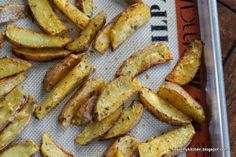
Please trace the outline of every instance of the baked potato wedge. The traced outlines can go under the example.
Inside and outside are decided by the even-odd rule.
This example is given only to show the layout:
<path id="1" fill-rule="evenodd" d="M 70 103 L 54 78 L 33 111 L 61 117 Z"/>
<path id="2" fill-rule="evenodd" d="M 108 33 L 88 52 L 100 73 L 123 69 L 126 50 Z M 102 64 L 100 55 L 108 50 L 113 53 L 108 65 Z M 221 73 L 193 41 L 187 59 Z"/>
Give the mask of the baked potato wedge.
<path id="1" fill-rule="evenodd" d="M 3 46 L 3 44 L 5 40 L 4 41 L 5 37 L 5 33 L 4 32 L 0 32 L 0 50 Z"/>
<path id="2" fill-rule="evenodd" d="M 133 77 L 152 67 L 153 66 L 167 62 L 173 59 L 172 55 L 167 45 L 165 44 L 151 44 L 143 49 L 131 55 L 121 66 L 116 73 L 116 76 L 127 75 L 131 75 L 129 76 Z"/>
<path id="3" fill-rule="evenodd" d="M 93 14 L 93 12 L 95 5 L 93 0 L 77 0 L 77 6 L 83 13 L 89 17 L 91 17 Z"/>
<path id="4" fill-rule="evenodd" d="M 149 6 L 141 2 L 129 6 L 124 12 L 122 12 L 114 24 L 110 32 L 110 36 L 111 44 L 113 50 L 117 49 L 118 47 L 119 46 L 130 36 L 139 28 L 150 20 L 151 15 Z"/>
<path id="5" fill-rule="evenodd" d="M 85 82 L 83 86 L 77 90 L 74 94 L 64 106 L 58 118 L 59 123 L 65 128 L 67 128 L 71 123 L 71 121 L 74 125 L 76 123 L 74 119 L 74 121 L 71 119 L 75 116 L 76 122 L 77 120 L 78 119 L 76 113 L 82 105 L 86 103 L 91 97 L 93 94 L 102 91 L 105 87 L 105 83 L 101 78 L 95 77 Z"/>
<path id="6" fill-rule="evenodd" d="M 15 88 L 1 100 L 0 105 L 0 130 L 2 130 L 8 123 L 12 121 L 17 113 L 23 106 L 26 102 L 27 97 L 25 92 L 18 88 Z"/>
<path id="7" fill-rule="evenodd" d="M 125 136 L 118 139 L 108 148 L 104 154 L 104 157 L 133 157 L 133 156 L 138 150 L 138 146 L 141 142 L 137 139 L 133 137 L 129 136 Z"/>
<path id="8" fill-rule="evenodd" d="M 106 16 L 105 12 L 102 11 L 100 12 L 90 20 L 89 24 L 85 27 L 85 29 L 80 32 L 78 37 L 76 38 L 70 43 L 66 46 L 66 48 L 72 51 L 76 51 L 77 52 L 85 50 L 90 46 L 90 44 L 96 35 L 99 30 L 103 27 L 106 22 Z"/>
<path id="9" fill-rule="evenodd" d="M 200 123 L 205 120 L 205 116 L 204 111 L 201 105 L 189 94 L 180 86 L 174 83 L 168 82 L 164 82 L 159 89 L 158 94 L 160 97 L 164 99 L 168 102 L 174 106 L 179 110 L 194 120 Z"/>
<path id="10" fill-rule="evenodd" d="M 28 157 L 32 156 L 39 151 L 39 149 L 37 145 L 34 141 L 28 140 L 30 141 L 25 141 L 12 146 L 7 149 L 1 153 L 0 152 L 0 157 Z"/>
<path id="11" fill-rule="evenodd" d="M 4 58 L 0 58 L 0 79 L 10 76 L 23 72 L 27 70 L 32 67 L 32 64 L 26 61 L 20 59 L 8 57 L 2 57 Z"/>
<path id="12" fill-rule="evenodd" d="M 13 76 L 11 76 L 7 78 L 1 79 L 0 82 L 0 98 L 8 93 L 14 89 L 17 85 L 21 83 L 27 78 L 26 74 L 22 72 L 22 73 L 17 74 Z"/>
<path id="13" fill-rule="evenodd" d="M 44 133 L 42 136 L 41 148 L 40 149 L 43 157 L 74 157 L 74 155 L 68 152 L 62 148 L 57 145 L 53 139 L 52 141 L 52 139 L 48 133 Z"/>
<path id="14" fill-rule="evenodd" d="M 124 102 L 134 95 L 138 93 L 138 92 L 141 88 L 142 87 L 141 82 L 128 76 L 121 76 L 110 82 L 102 92 L 99 97 L 96 104 L 95 109 L 95 118 L 99 121 L 107 117 L 121 106 L 122 106 Z"/>
<path id="15" fill-rule="evenodd" d="M 94 121 L 90 123 L 86 126 L 85 127 L 81 133 L 76 137 L 75 142 L 81 146 L 89 144 L 91 141 L 97 138 L 102 136 L 103 135 L 112 127 L 119 117 L 122 111 L 122 107 L 121 107 L 107 117 L 100 121 Z"/>
<path id="16" fill-rule="evenodd" d="M 28 0 L 28 4 L 32 13 L 34 17 L 34 18 L 44 31 L 45 31 L 51 35 L 56 35 L 64 32 L 68 30 L 67 29 L 65 25 L 54 11 L 48 0 L 39 0 L 41 1 L 35 0 Z"/>
<path id="17" fill-rule="evenodd" d="M 166 101 L 161 98 L 155 93 L 149 89 L 145 88 L 143 88 L 140 92 L 139 94 L 141 101 L 148 110 L 156 117 L 162 121 L 172 125 L 186 125 L 191 123 L 191 119 L 187 116 L 178 110 L 173 106 Z"/>
<path id="18" fill-rule="evenodd" d="M 71 52 L 71 51 L 66 50 L 61 48 L 52 48 L 54 49 L 49 48 L 37 49 L 33 48 L 17 47 L 13 47 L 12 50 L 13 54 L 20 58 L 33 61 L 44 62 L 53 60 L 58 59 L 64 58 L 72 53 Z"/>
<path id="19" fill-rule="evenodd" d="M 178 150 L 179 149 L 187 147 L 188 145 L 191 141 L 195 133 L 195 131 L 192 125 L 190 123 L 189 125 L 180 127 L 181 128 L 174 129 L 163 134 L 152 139 L 151 139 L 148 141 L 139 145 L 138 148 L 140 157 L 152 157 L 171 156 L 175 156 L 179 153 Z"/>
<path id="20" fill-rule="evenodd" d="M 166 78 L 166 80 L 172 82 L 176 83 L 180 85 L 185 85 L 189 83 L 195 76 L 201 64 L 201 57 L 203 50 L 203 45 L 201 41 L 197 40 L 194 41 L 190 43 L 188 51 L 183 57 L 177 64 L 172 71 Z"/>
<path id="21" fill-rule="evenodd" d="M 142 2 L 142 0 L 126 0 L 129 5 L 131 5 L 137 3 Z"/>
<path id="22" fill-rule="evenodd" d="M 143 106 L 140 102 L 136 101 L 134 101 L 132 105 L 127 108 L 127 109 L 123 111 L 119 119 L 118 120 L 111 129 L 107 132 L 103 138 L 104 139 L 110 139 L 114 138 L 119 137 L 126 134 L 128 132 L 134 128 L 141 118 L 142 115 L 144 110 Z"/>
<path id="23" fill-rule="evenodd" d="M 7 125 L 0 133 L 0 150 L 4 149 L 4 148 L 12 142 L 20 133 L 29 122 L 31 118 L 31 115 L 34 109 L 35 105 L 34 105 L 35 103 L 33 97 L 30 96 L 28 100 L 21 111 L 15 116 L 14 120 Z"/>
<path id="24" fill-rule="evenodd" d="M 77 27 L 83 30 L 86 27 L 90 20 L 89 17 L 88 17 L 82 12 L 78 9 L 68 0 L 53 0 L 54 4 L 58 7 L 58 9 L 64 13 Z"/>
<path id="25" fill-rule="evenodd" d="M 65 76 L 53 90 L 49 95 L 40 105 L 36 107 L 35 111 L 35 115 L 38 119 L 42 119 L 43 118 L 50 112 L 70 93 L 77 87 L 81 85 L 82 84 L 84 80 L 86 80 L 91 73 L 92 73 L 93 69 L 92 65 L 89 63 L 87 59 L 83 59 Z"/>
<path id="26" fill-rule="evenodd" d="M 57 36 L 53 36 L 41 33 L 38 33 L 28 29 L 24 29 L 13 25 L 8 25 L 6 29 L 6 36 L 9 41 L 14 44 L 17 45 L 24 47 L 35 48 L 52 48 L 63 47 L 68 44 L 71 40 L 70 38 Z"/>

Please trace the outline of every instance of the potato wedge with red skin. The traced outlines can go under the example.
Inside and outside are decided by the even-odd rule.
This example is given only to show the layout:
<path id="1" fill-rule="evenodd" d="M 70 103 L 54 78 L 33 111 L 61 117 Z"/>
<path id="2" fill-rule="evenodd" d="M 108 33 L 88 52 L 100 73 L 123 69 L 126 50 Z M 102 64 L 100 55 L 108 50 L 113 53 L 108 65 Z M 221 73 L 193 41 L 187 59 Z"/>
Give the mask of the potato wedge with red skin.
<path id="1" fill-rule="evenodd" d="M 167 45 L 165 44 L 152 44 L 148 46 L 131 55 L 121 66 L 116 73 L 116 76 L 122 76 L 129 75 L 132 77 L 133 77 L 154 66 L 160 64 L 167 62 L 173 59 L 172 55 Z"/>
<path id="2" fill-rule="evenodd" d="M 203 50 L 203 45 L 201 41 L 196 40 L 190 43 L 188 51 L 183 57 L 177 64 L 172 71 L 166 78 L 166 80 L 172 82 L 176 83 L 180 85 L 185 85 L 189 83 L 195 76 L 201 64 L 201 58 Z"/>
<path id="3" fill-rule="evenodd" d="M 164 133 L 164 134 L 161 135 L 147 141 L 148 142 L 143 143 L 138 146 L 139 154 L 140 157 L 152 157 L 171 156 L 177 156 L 180 151 L 180 149 L 186 148 L 188 146 L 192 139 L 195 133 L 195 131 L 192 125 L 190 123 L 189 125 L 180 127 L 181 128 L 174 129 Z"/>
<path id="4" fill-rule="evenodd" d="M 77 6 L 83 13 L 89 17 L 91 17 L 93 14 L 93 12 L 95 5 L 93 0 L 77 0 Z"/>

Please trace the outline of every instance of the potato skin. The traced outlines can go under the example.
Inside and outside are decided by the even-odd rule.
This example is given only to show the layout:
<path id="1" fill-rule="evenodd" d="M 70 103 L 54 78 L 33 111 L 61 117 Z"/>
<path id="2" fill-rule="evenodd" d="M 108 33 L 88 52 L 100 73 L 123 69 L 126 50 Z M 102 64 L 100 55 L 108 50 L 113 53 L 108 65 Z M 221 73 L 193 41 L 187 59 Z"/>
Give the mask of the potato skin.
<path id="1" fill-rule="evenodd" d="M 5 33 L 4 32 L 0 32 L 0 50 L 3 46 L 3 44 L 5 40 Z"/>

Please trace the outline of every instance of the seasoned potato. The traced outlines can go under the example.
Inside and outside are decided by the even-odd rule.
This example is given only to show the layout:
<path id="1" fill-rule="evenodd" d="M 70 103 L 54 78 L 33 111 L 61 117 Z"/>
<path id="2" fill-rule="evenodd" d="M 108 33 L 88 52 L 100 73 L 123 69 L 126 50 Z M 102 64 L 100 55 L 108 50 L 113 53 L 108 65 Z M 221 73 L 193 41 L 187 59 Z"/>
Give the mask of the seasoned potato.
<path id="1" fill-rule="evenodd" d="M 28 140 L 30 141 L 25 141 L 17 144 L 13 146 L 12 146 L 4 151 L 5 152 L 0 153 L 0 157 L 28 157 L 32 156 L 36 153 L 37 153 L 39 149 L 37 145 L 34 141 Z"/>
<path id="2" fill-rule="evenodd" d="M 86 27 L 89 22 L 90 19 L 82 12 L 78 9 L 71 3 L 70 2 L 69 0 L 53 0 L 54 4 L 71 20 L 78 28 L 83 29 Z"/>
<path id="3" fill-rule="evenodd" d="M 52 139 L 49 134 L 45 133 L 42 136 L 41 148 L 40 149 L 43 157 L 74 157 L 74 155 L 68 152 L 62 148 L 57 145 Z"/>
<path id="4" fill-rule="evenodd" d="M 140 141 L 133 137 L 129 136 L 125 136 L 120 138 L 113 143 L 111 147 L 106 150 L 104 157 L 133 157 L 133 156 L 136 152 L 138 150 L 138 146 L 140 143 Z"/>
<path id="5" fill-rule="evenodd" d="M 188 146 L 188 145 L 191 141 L 195 133 L 195 131 L 192 125 L 190 123 L 189 125 L 180 127 L 181 128 L 174 129 L 163 134 L 152 139 L 151 139 L 148 141 L 139 145 L 138 148 L 140 157 L 151 157 L 172 156 L 176 156 L 178 153 L 178 149 L 182 149 Z"/>
<path id="6" fill-rule="evenodd" d="M 131 75 L 129 76 L 133 77 L 152 67 L 153 66 L 163 63 L 167 62 L 173 59 L 172 55 L 167 45 L 165 44 L 153 44 L 149 46 L 148 46 L 145 48 L 141 50 L 140 50 L 129 57 L 122 65 L 119 69 L 116 74 L 116 76 L 127 75 Z"/>
<path id="7" fill-rule="evenodd" d="M 191 123 L 191 119 L 187 116 L 178 110 L 173 106 L 166 101 L 161 98 L 156 94 L 150 90 L 146 88 L 143 88 L 140 93 L 139 95 L 142 102 L 147 108 L 151 113 L 159 119 L 163 121 L 172 125 L 184 125 L 189 124 Z"/>
<path id="8" fill-rule="evenodd" d="M 82 30 L 79 34 L 79 36 L 70 43 L 68 44 L 66 48 L 72 51 L 82 51 L 87 49 L 99 30 L 103 27 L 106 21 L 106 16 L 105 12 L 101 11 L 103 12 L 99 12 L 96 16 L 94 16 L 84 30 Z"/>
<path id="9" fill-rule="evenodd" d="M 87 79 L 90 74 L 92 73 L 93 69 L 92 65 L 85 59 L 84 59 L 74 67 L 59 83 L 49 95 L 41 104 L 40 106 L 36 107 L 35 114 L 35 115 L 38 119 L 42 119 L 43 118 L 57 106 L 63 99 L 77 87 L 81 85 L 85 79 Z"/>
<path id="10" fill-rule="evenodd" d="M 5 33 L 1 32 L 0 33 L 0 50 L 3 46 L 3 45 L 5 37 Z"/>
<path id="11" fill-rule="evenodd" d="M 0 58 L 0 79 L 10 76 L 20 73 L 27 70 L 32 67 L 32 64 L 26 61 L 20 59 L 8 57 L 3 57 L 5 58 Z"/>
<path id="12" fill-rule="evenodd" d="M 25 73 L 22 72 L 22 73 L 17 74 L 13 76 L 11 76 L 7 78 L 1 79 L 0 82 L 0 98 L 8 93 L 13 90 L 16 86 L 24 81 L 27 77 L 25 74 Z"/>
<path id="13" fill-rule="evenodd" d="M 19 47 L 14 47 L 13 49 L 12 47 L 12 52 L 18 57 L 23 59 L 35 61 L 42 62 L 51 61 L 51 60 L 64 58 L 72 53 L 70 52 L 72 51 L 64 50 L 66 49 L 56 48 L 52 49 L 48 48 L 40 49 L 29 48 Z"/>
<path id="14" fill-rule="evenodd" d="M 103 138 L 104 139 L 109 139 L 121 136 L 125 134 L 129 131 L 134 128 L 141 118 L 144 108 L 143 110 L 143 105 L 139 102 L 135 101 L 134 103 L 125 110 L 123 112 L 118 120 L 114 125 L 106 134 Z"/>
<path id="15" fill-rule="evenodd" d="M 114 24 L 110 32 L 110 38 L 113 51 L 114 50 L 119 46 L 130 36 L 139 28 L 150 20 L 151 15 L 150 12 L 150 7 L 145 4 L 141 2 L 132 5 L 128 7 L 129 8 L 120 14 L 120 15 Z"/>
<path id="16" fill-rule="evenodd" d="M 86 15 L 89 17 L 91 17 L 93 14 L 94 7 L 94 3 L 93 0 L 77 0 L 77 5 L 80 10 Z"/>
<path id="17" fill-rule="evenodd" d="M 0 103 L 0 130 L 4 128 L 8 123 L 12 121 L 17 113 L 22 107 L 25 104 L 27 97 L 25 92 L 18 88 L 13 89 L 10 93 L 6 95 Z"/>
<path id="18" fill-rule="evenodd" d="M 77 90 L 74 94 L 65 105 L 60 114 L 58 119 L 60 124 L 65 128 L 69 126 L 72 121 L 75 124 L 78 118 L 76 114 L 76 113 L 80 107 L 88 101 L 94 93 L 99 92 L 104 89 L 105 85 L 105 83 L 101 78 L 95 77 L 85 82 L 83 86 Z M 72 120 L 73 116 L 74 116 L 75 120 Z"/>
<path id="19" fill-rule="evenodd" d="M 32 112 L 33 112 L 35 104 L 34 99 L 30 96 L 28 100 L 24 106 L 24 107 L 16 116 L 13 121 L 6 126 L 0 133 L 0 150 L 2 150 L 4 148 L 14 140 L 17 136 L 23 129 L 28 123 L 30 121 Z"/>
<path id="20" fill-rule="evenodd" d="M 201 41 L 196 40 L 191 43 L 189 49 L 187 53 L 177 64 L 171 73 L 167 76 L 166 80 L 176 83 L 180 85 L 185 85 L 187 84 L 193 79 L 197 72 L 200 66 L 201 62 L 201 57 L 203 49 L 203 46 Z"/>
<path id="21" fill-rule="evenodd" d="M 67 29 L 65 25 L 63 23 L 59 18 L 57 14 L 53 11 L 53 9 L 50 4 L 48 0 L 28 0 L 28 3 L 35 20 L 36 20 L 43 30 L 52 35 L 55 35 L 66 31 Z"/>
<path id="22" fill-rule="evenodd" d="M 28 29 L 24 29 L 13 25 L 8 25 L 6 31 L 6 36 L 9 41 L 16 45 L 32 48 L 50 48 L 63 47 L 68 44 L 71 40 L 70 38 L 63 37 L 57 36 L 53 36 L 45 34 L 39 33 L 33 31 Z"/>
<path id="23" fill-rule="evenodd" d="M 142 2 L 142 0 L 126 0 L 128 3 L 129 4 L 131 5 L 137 3 Z"/>
<path id="24" fill-rule="evenodd" d="M 137 93 L 141 88 L 142 87 L 141 82 L 128 76 L 122 76 L 118 78 L 117 78 L 109 83 L 104 90 L 103 90 L 98 99 L 95 108 L 95 115 L 97 120 L 99 121 L 107 117 L 121 106 L 122 106 L 124 102 Z"/>
<path id="25" fill-rule="evenodd" d="M 173 105 L 179 110 L 195 120 L 195 121 L 200 122 L 201 122 L 205 120 L 205 116 L 204 111 L 201 105 L 190 95 L 180 86 L 174 83 L 169 82 L 165 82 L 160 88 L 158 92 L 158 95 L 162 98 L 169 102 L 169 103 Z"/>
<path id="26" fill-rule="evenodd" d="M 107 117 L 100 121 L 95 121 L 88 124 L 80 134 L 76 137 L 75 142 L 80 145 L 85 145 L 89 144 L 92 140 L 97 138 L 103 135 L 112 127 L 119 117 L 122 111 L 122 109 L 121 107 Z"/>

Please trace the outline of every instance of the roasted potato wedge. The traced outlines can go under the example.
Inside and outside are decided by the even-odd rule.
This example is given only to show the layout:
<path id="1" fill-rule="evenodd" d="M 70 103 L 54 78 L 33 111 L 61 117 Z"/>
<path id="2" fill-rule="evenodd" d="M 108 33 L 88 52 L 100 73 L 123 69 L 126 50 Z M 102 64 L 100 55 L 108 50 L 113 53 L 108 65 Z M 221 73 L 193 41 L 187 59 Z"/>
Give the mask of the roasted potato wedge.
<path id="1" fill-rule="evenodd" d="M 86 15 L 89 17 L 91 17 L 93 14 L 93 12 L 95 5 L 93 0 L 77 0 L 77 5 L 80 10 Z"/>
<path id="2" fill-rule="evenodd" d="M 165 44 L 153 44 L 149 46 L 148 46 L 145 48 L 141 50 L 140 50 L 129 57 L 122 65 L 116 73 L 116 76 L 122 76 L 120 75 L 126 76 L 124 75 L 129 75 L 132 77 L 133 77 L 152 67 L 153 66 L 167 62 L 173 59 L 172 55 L 167 45 Z"/>
<path id="3" fill-rule="evenodd" d="M 172 125 L 186 125 L 191 123 L 191 119 L 187 116 L 178 110 L 173 106 L 166 101 L 159 97 L 157 94 L 146 88 L 143 88 L 140 93 L 139 95 L 142 102 L 147 109 L 155 116 L 162 121 Z"/>
<path id="4" fill-rule="evenodd" d="M 43 118 L 57 106 L 63 99 L 77 87 L 81 85 L 85 79 L 87 79 L 90 74 L 92 73 L 93 69 L 92 65 L 89 63 L 87 59 L 84 59 L 74 67 L 59 83 L 49 95 L 41 104 L 40 106 L 36 107 L 35 111 L 35 115 L 38 119 L 42 119 Z"/>
<path id="5" fill-rule="evenodd" d="M 191 141 L 195 133 L 195 131 L 192 125 L 190 123 L 189 125 L 180 127 L 181 128 L 174 129 L 163 134 L 152 139 L 151 139 L 148 141 L 139 145 L 138 148 L 140 157 L 151 157 L 172 156 L 176 156 L 179 152 L 176 150 L 187 147 L 188 145 Z"/>
<path id="6" fill-rule="evenodd" d="M 53 0 L 54 3 L 59 9 L 60 10 L 75 24 L 78 28 L 83 29 L 86 27 L 90 20 L 85 14 L 78 9 L 71 3 L 70 2 L 69 0 Z"/>
<path id="7" fill-rule="evenodd" d="M 24 107 L 16 116 L 13 121 L 6 126 L 0 133 L 0 150 L 2 150 L 4 148 L 14 140 L 17 136 L 24 128 L 27 125 L 31 118 L 31 115 L 34 109 L 35 105 L 34 99 L 30 96 L 28 100 L 24 106 Z"/>
<path id="8" fill-rule="evenodd" d="M 129 6 L 124 12 L 122 12 L 114 24 L 110 32 L 110 37 L 112 49 L 115 50 L 119 46 L 130 36 L 139 28 L 150 20 L 151 15 L 149 6 L 141 2 Z"/>
<path id="9" fill-rule="evenodd" d="M 138 146 L 141 142 L 135 138 L 130 136 L 125 136 L 118 139 L 112 144 L 110 148 L 107 149 L 104 155 L 104 157 L 133 157 L 133 155 L 137 152 L 138 148 Z"/>
<path id="10" fill-rule="evenodd" d="M 48 0 L 39 0 L 41 1 L 35 0 L 28 0 L 28 3 L 35 20 L 36 20 L 43 30 L 52 35 L 56 35 L 64 32 L 68 30 L 67 29 L 65 25 L 60 19 L 57 14 L 53 11 L 53 9 L 50 4 Z"/>
<path id="11" fill-rule="evenodd" d="M 42 136 L 41 148 L 40 149 L 43 157 L 74 157 L 74 155 L 68 152 L 62 148 L 57 145 L 52 139 L 49 134 L 45 133 Z"/>
<path id="12" fill-rule="evenodd" d="M 101 11 L 103 12 L 99 12 L 96 16 L 93 17 L 89 23 L 85 28 L 85 29 L 80 32 L 78 37 L 73 41 L 66 46 L 66 48 L 72 51 L 82 51 L 87 49 L 94 38 L 99 30 L 103 27 L 106 21 L 106 16 L 105 12 Z"/>
<path id="13" fill-rule="evenodd" d="M 103 135 L 112 127 L 119 117 L 122 111 L 122 109 L 121 107 L 107 117 L 100 121 L 95 121 L 88 124 L 80 134 L 76 137 L 75 142 L 80 145 L 86 145 L 90 143 L 93 140 Z"/>
<path id="14" fill-rule="evenodd" d="M 0 50 L 3 46 L 3 45 L 5 37 L 5 33 L 1 32 L 0 33 Z"/>
<path id="15" fill-rule="evenodd" d="M 101 78 L 95 77 L 85 82 L 85 84 L 74 93 L 74 94 L 65 105 L 60 114 L 58 119 L 60 124 L 64 127 L 68 127 L 71 123 L 72 122 L 75 124 L 72 120 L 73 117 L 76 116 L 75 119 L 77 120 L 76 112 L 77 112 L 79 108 L 89 100 L 94 93 L 99 92 L 104 89 L 105 85 L 105 83 Z"/>
<path id="16" fill-rule="evenodd" d="M 26 17 L 27 13 L 25 6 L 20 4 L 15 4 L 11 3 L 13 4 L 6 4 L 0 5 L 0 25 L 8 22 L 12 22 L 18 19 Z"/>
<path id="17" fill-rule="evenodd" d="M 116 123 L 114 125 L 106 134 L 103 138 L 104 139 L 109 139 L 117 137 L 124 135 L 129 131 L 133 129 L 139 121 L 140 120 L 143 113 L 143 106 L 140 102 L 136 101 L 134 101 L 134 103 L 125 110 L 122 113 L 120 117 Z"/>
<path id="18" fill-rule="evenodd" d="M 95 115 L 97 120 L 99 121 L 105 118 L 110 115 L 110 114 L 116 110 L 121 106 L 122 106 L 124 102 L 137 93 L 141 88 L 142 87 L 141 82 L 128 76 L 121 76 L 110 82 L 102 92 L 99 97 L 96 104 L 95 109 Z"/>
<path id="19" fill-rule="evenodd" d="M 53 60 L 58 59 L 64 58 L 72 53 L 70 51 L 63 49 L 59 48 L 55 48 L 51 49 L 52 48 L 37 49 L 31 48 L 17 47 L 13 47 L 12 50 L 13 54 L 20 58 L 33 61 L 44 62 Z"/>
<path id="20" fill-rule="evenodd" d="M 22 73 L 17 74 L 13 76 L 11 76 L 7 78 L 1 79 L 0 82 L 0 98 L 8 93 L 14 89 L 17 85 L 21 83 L 27 78 L 26 74 L 22 72 Z"/>
<path id="21" fill-rule="evenodd" d="M 131 5 L 137 3 L 142 2 L 142 0 L 126 0 L 129 5 Z"/>
<path id="22" fill-rule="evenodd" d="M 63 37 L 57 36 L 53 36 L 45 34 L 39 33 L 33 31 L 28 29 L 24 29 L 13 25 L 8 25 L 6 29 L 6 36 L 9 41 L 14 44 L 17 45 L 25 47 L 34 48 L 50 48 L 63 47 L 68 44 L 71 40 L 70 38 Z"/>
<path id="23" fill-rule="evenodd" d="M 32 156 L 36 153 L 37 153 L 39 149 L 36 143 L 35 142 L 30 140 L 31 141 L 25 141 L 17 144 L 13 146 L 12 146 L 4 151 L 5 152 L 0 153 L 0 157 L 28 157 Z"/>
<path id="24" fill-rule="evenodd" d="M 3 57 L 5 58 L 0 58 L 0 79 L 10 76 L 20 73 L 27 70 L 32 67 L 32 64 L 26 61 L 20 59 L 8 57 Z"/>
<path id="25" fill-rule="evenodd" d="M 185 114 L 192 118 L 196 121 L 201 123 L 201 122 L 205 120 L 205 116 L 204 111 L 201 105 L 189 94 L 180 86 L 174 83 L 169 82 L 165 82 L 159 89 L 158 94 L 159 96 L 167 101 L 174 106 L 179 110 Z"/>
<path id="26" fill-rule="evenodd" d="M 18 88 L 15 88 L 1 100 L 0 105 L 0 130 L 4 128 L 8 123 L 12 121 L 17 113 L 23 106 L 26 102 L 27 97 L 25 92 Z"/>
<path id="27" fill-rule="evenodd" d="M 201 41 L 196 40 L 191 43 L 190 44 L 188 52 L 184 55 L 184 56 L 177 64 L 172 71 L 167 77 L 166 80 L 176 83 L 180 85 L 185 85 L 187 84 L 193 79 L 197 72 L 201 64 L 201 57 L 203 49 L 203 45 Z"/>

